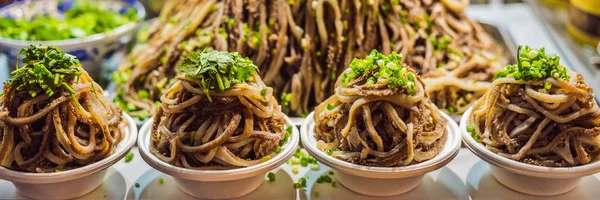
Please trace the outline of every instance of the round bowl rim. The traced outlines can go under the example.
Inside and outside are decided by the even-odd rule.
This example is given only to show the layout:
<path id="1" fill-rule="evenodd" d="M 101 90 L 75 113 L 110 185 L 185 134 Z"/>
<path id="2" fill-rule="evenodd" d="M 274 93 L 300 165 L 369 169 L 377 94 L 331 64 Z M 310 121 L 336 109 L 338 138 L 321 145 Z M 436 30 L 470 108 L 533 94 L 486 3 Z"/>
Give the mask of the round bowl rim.
<path id="1" fill-rule="evenodd" d="M 123 112 L 122 113 L 127 122 L 127 129 L 128 133 L 118 145 L 114 152 L 108 157 L 94 163 L 81 167 L 69 170 L 59 172 L 41 173 L 36 173 L 15 171 L 4 167 L 0 167 L 0 179 L 4 179 L 9 181 L 23 183 L 40 184 L 65 182 L 81 178 L 82 177 L 89 176 L 95 173 L 108 168 L 123 158 L 132 148 L 136 142 L 137 134 L 137 127 L 131 117 L 127 113 Z"/>
<path id="2" fill-rule="evenodd" d="M 477 156 L 483 160 L 502 169 L 506 170 L 513 173 L 529 176 L 544 178 L 564 179 L 567 178 L 576 178 L 585 176 L 600 172 L 600 162 L 598 161 L 584 165 L 569 167 L 549 167 L 533 165 L 520 162 L 501 156 L 485 148 L 484 145 L 474 140 L 470 134 L 466 130 L 467 123 L 474 107 L 471 107 L 465 111 L 460 123 L 460 131 L 466 147 Z"/>
<path id="3" fill-rule="evenodd" d="M 137 0 L 136 0 L 131 4 L 123 2 L 131 7 L 136 9 L 137 15 L 137 19 L 128 23 L 122 25 L 105 32 L 99 33 L 77 38 L 73 38 L 58 40 L 41 41 L 33 40 L 19 40 L 1 37 L 0 38 L 0 44 L 7 46 L 19 47 L 26 46 L 33 44 L 45 46 L 67 46 L 76 45 L 81 46 L 84 44 L 96 42 L 103 40 L 109 37 L 115 36 L 119 37 L 124 34 L 136 28 L 138 24 L 143 21 L 147 14 L 143 5 Z M 15 1 L 1 8 L 0 10 L 5 10 L 9 9 L 14 6 L 22 4 L 27 4 L 34 3 L 42 1 Z M 117 0 L 111 0 L 121 2 L 123 1 Z"/>
<path id="4" fill-rule="evenodd" d="M 412 177 L 422 175 L 432 171 L 436 170 L 445 166 L 455 158 L 459 151 L 461 143 L 458 131 L 458 126 L 452 118 L 443 112 L 439 111 L 442 117 L 448 121 L 446 129 L 447 129 L 447 139 L 442 150 L 432 159 L 419 163 L 411 165 L 398 167 L 374 167 L 354 164 L 334 158 L 326 154 L 325 152 L 318 149 L 315 144 L 310 141 L 309 137 L 314 137 L 313 124 L 314 126 L 314 112 L 311 112 L 307 117 L 301 127 L 301 138 L 304 146 L 308 153 L 320 162 L 338 171 L 362 177 L 371 178 L 379 178 L 388 179 Z"/>
<path id="5" fill-rule="evenodd" d="M 185 168 L 172 165 L 161 160 L 152 154 L 149 147 L 150 144 L 151 126 L 154 121 L 154 117 L 148 118 L 140 130 L 140 135 L 138 138 L 138 148 L 141 156 L 145 162 L 155 169 L 176 178 L 198 181 L 229 181 L 243 179 L 262 175 L 273 169 L 277 168 L 286 162 L 294 153 L 298 147 L 299 139 L 299 132 L 288 117 L 284 116 L 286 121 L 286 125 L 292 126 L 292 133 L 287 143 L 283 146 L 282 151 L 268 161 L 260 163 L 256 165 L 245 167 L 232 169 L 218 170 L 202 170 Z"/>

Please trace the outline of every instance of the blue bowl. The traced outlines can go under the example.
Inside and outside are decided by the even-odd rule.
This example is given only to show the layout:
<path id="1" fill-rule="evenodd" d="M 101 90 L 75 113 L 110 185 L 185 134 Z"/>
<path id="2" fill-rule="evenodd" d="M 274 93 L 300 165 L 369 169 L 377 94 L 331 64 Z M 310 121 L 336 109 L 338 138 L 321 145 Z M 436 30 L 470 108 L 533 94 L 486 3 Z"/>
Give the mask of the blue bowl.
<path id="1" fill-rule="evenodd" d="M 146 15 L 145 9 L 141 3 L 135 0 L 103 0 L 97 1 L 99 6 L 111 10 L 120 12 L 133 7 L 137 12 L 138 20 L 118 27 L 107 32 L 95 34 L 79 38 L 51 41 L 28 41 L 5 38 L 0 37 L 0 50 L 7 56 L 9 65 L 11 72 L 15 67 L 15 62 L 21 49 L 33 44 L 33 45 L 56 46 L 65 52 L 75 56 L 80 60 L 84 69 L 95 79 L 100 78 L 101 72 L 101 61 L 111 56 L 134 38 L 134 32 L 144 19 Z M 59 2 L 58 0 L 36 0 L 34 1 L 19 1 L 12 3 L 0 8 L 0 17 L 23 18 L 21 17 L 30 18 L 34 15 L 43 14 L 59 17 L 63 16 L 64 12 L 70 8 L 74 2 L 73 0 L 64 0 Z"/>

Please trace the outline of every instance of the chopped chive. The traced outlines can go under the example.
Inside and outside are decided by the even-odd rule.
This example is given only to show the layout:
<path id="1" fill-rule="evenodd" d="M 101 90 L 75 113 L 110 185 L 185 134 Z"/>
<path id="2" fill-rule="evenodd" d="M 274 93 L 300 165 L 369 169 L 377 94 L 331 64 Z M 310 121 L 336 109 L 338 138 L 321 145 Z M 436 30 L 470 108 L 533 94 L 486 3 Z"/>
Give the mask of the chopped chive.
<path id="1" fill-rule="evenodd" d="M 336 107 L 332 104 L 328 104 L 327 107 L 328 110 L 332 110 Z"/>

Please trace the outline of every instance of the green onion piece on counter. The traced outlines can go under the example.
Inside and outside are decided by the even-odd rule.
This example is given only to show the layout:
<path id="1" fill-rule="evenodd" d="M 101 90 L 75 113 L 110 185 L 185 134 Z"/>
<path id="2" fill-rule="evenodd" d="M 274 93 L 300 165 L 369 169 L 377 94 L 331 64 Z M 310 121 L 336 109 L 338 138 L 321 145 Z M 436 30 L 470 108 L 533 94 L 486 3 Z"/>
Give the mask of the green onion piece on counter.
<path id="1" fill-rule="evenodd" d="M 267 177 L 270 182 L 274 182 L 276 179 L 276 175 L 272 172 L 268 172 Z"/>
<path id="2" fill-rule="evenodd" d="M 312 165 L 310 169 L 314 171 L 319 171 L 320 169 L 320 165 L 316 164 L 317 165 Z"/>
<path id="3" fill-rule="evenodd" d="M 299 172 L 299 168 L 297 167 L 293 167 L 292 170 L 293 175 L 294 174 L 298 174 Z"/>
<path id="4" fill-rule="evenodd" d="M 132 161 L 134 156 L 135 155 L 131 152 L 129 152 L 125 157 L 125 162 L 127 163 Z"/>
<path id="5" fill-rule="evenodd" d="M 138 188 L 140 187 L 140 184 L 139 183 L 135 183 L 135 187 Z"/>
<path id="6" fill-rule="evenodd" d="M 290 157 L 291 164 L 294 165 L 299 165 L 301 161 L 301 159 L 296 157 L 292 157 L 291 159 Z"/>
<path id="7" fill-rule="evenodd" d="M 304 167 L 307 167 L 308 165 L 308 159 L 306 158 L 301 158 L 300 165 Z"/>
<path id="8" fill-rule="evenodd" d="M 164 183 L 164 179 L 162 177 L 158 179 L 157 182 L 159 184 L 163 184 Z"/>
<path id="9" fill-rule="evenodd" d="M 316 181 L 318 183 L 332 183 L 333 180 L 332 179 L 329 175 L 325 174 L 321 175 Z"/>
<path id="10" fill-rule="evenodd" d="M 293 187 L 296 189 L 302 188 L 306 187 L 306 179 L 303 177 L 299 179 L 298 182 L 294 183 Z"/>

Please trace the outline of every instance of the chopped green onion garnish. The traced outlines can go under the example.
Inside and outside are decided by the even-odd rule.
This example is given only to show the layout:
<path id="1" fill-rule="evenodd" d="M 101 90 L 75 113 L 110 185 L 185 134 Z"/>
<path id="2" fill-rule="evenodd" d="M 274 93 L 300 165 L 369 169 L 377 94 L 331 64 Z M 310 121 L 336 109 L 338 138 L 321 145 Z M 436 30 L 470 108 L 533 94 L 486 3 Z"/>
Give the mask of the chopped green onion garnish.
<path id="1" fill-rule="evenodd" d="M 316 164 L 317 165 L 312 165 L 310 169 L 314 171 L 319 171 L 320 169 L 320 165 Z"/>
<path id="2" fill-rule="evenodd" d="M 306 179 L 303 177 L 299 179 L 298 182 L 294 183 L 293 187 L 296 189 L 302 188 L 306 187 Z"/>
<path id="3" fill-rule="evenodd" d="M 370 71 L 373 67 L 378 67 L 367 80 L 366 84 L 372 84 L 377 83 L 377 80 L 384 79 L 389 88 L 404 88 L 407 94 L 413 94 L 416 92 L 415 81 L 415 75 L 402 65 L 402 56 L 394 52 L 387 56 L 374 49 L 369 55 L 362 59 L 355 58 L 350 65 L 351 71 L 342 73 L 342 84 L 345 85 L 356 78 Z"/>
<path id="4" fill-rule="evenodd" d="M 528 46 L 519 46 L 517 56 L 517 65 L 509 65 L 497 73 L 495 78 L 511 77 L 517 80 L 529 81 L 543 79 L 551 77 L 558 79 L 568 80 L 570 78 L 567 73 L 567 70 L 564 66 L 560 65 L 560 57 L 554 54 L 546 54 L 545 48 L 535 49 Z"/>
<path id="5" fill-rule="evenodd" d="M 241 57 L 238 53 L 234 53 L 212 50 L 204 50 L 202 51 L 196 51 L 188 54 L 179 62 L 178 66 L 180 73 L 188 78 L 196 79 L 197 81 L 201 83 L 200 86 L 205 93 L 209 101 L 212 102 L 209 92 L 211 90 L 223 91 L 239 83 L 244 83 L 258 71 L 258 67 L 252 63 L 250 59 Z"/>
<path id="6" fill-rule="evenodd" d="M 265 89 L 264 87 L 260 92 L 260 94 L 263 98 L 263 99 L 267 98 L 265 96 L 267 91 L 266 87 Z"/>
<path id="7" fill-rule="evenodd" d="M 280 153 L 282 149 L 281 150 L 281 146 L 277 146 L 275 149 L 275 150 L 276 153 Z"/>
<path id="8" fill-rule="evenodd" d="M 457 111 L 457 109 L 456 108 L 452 106 L 448 106 L 447 109 L 449 113 L 456 113 Z"/>
<path id="9" fill-rule="evenodd" d="M 552 83 L 548 82 L 545 82 L 544 84 L 544 88 L 548 90 L 552 88 Z"/>
<path id="10" fill-rule="evenodd" d="M 326 155 L 332 155 L 333 153 L 333 149 L 329 148 L 324 151 L 328 154 Z"/>
<path id="11" fill-rule="evenodd" d="M 475 132 L 475 127 L 472 125 L 467 125 L 467 132 L 471 133 Z"/>
<path id="12" fill-rule="evenodd" d="M 327 107 L 328 110 L 332 110 L 336 107 L 332 104 L 328 104 Z"/>
<path id="13" fill-rule="evenodd" d="M 138 92 L 138 96 L 143 99 L 146 99 L 150 97 L 150 95 L 148 91 L 144 90 L 139 90 Z"/>

